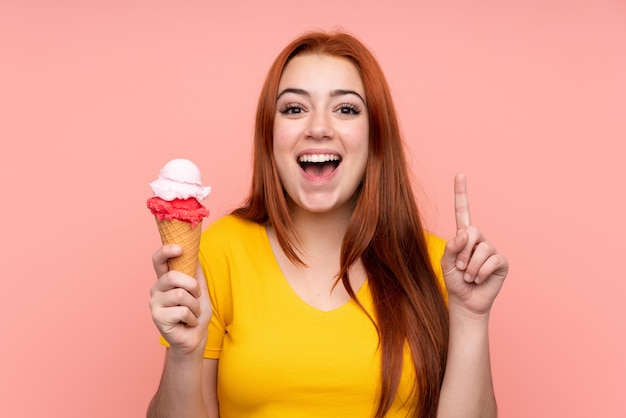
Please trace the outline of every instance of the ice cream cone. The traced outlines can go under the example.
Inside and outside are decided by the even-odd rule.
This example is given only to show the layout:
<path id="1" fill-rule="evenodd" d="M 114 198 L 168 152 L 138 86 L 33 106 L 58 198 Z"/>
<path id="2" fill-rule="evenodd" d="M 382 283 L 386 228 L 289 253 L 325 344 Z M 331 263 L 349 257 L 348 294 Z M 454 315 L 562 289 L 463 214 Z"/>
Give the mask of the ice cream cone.
<path id="1" fill-rule="evenodd" d="M 168 260 L 169 269 L 180 271 L 195 278 L 197 268 L 202 219 L 209 216 L 209 211 L 200 203 L 211 191 L 210 186 L 203 186 L 201 180 L 201 174 L 199 169 L 192 161 L 184 159 L 175 159 L 166 163 L 160 171 L 157 179 L 149 184 L 154 194 L 146 203 L 151 212 L 155 217 L 163 244 L 177 244 L 183 247 L 182 255 Z"/>
<path id="2" fill-rule="evenodd" d="M 187 222 L 176 220 L 159 220 L 157 217 L 156 221 L 163 244 L 176 244 L 183 247 L 183 252 L 180 256 L 169 259 L 168 263 L 169 269 L 180 271 L 195 278 L 198 259 L 198 255 L 201 233 L 202 233 L 201 222 L 193 227 Z"/>

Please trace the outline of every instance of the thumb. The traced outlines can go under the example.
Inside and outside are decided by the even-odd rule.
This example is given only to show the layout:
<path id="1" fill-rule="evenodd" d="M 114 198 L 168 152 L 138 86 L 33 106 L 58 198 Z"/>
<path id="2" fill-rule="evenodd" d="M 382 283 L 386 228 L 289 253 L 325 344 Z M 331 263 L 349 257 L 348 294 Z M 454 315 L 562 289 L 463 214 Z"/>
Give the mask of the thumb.
<path id="1" fill-rule="evenodd" d="M 442 268 L 444 272 L 450 271 L 456 268 L 457 256 L 465 247 L 467 243 L 469 238 L 467 233 L 459 231 L 455 237 L 447 241 L 443 255 L 441 261 Z"/>
<path id="2" fill-rule="evenodd" d="M 196 278 L 198 281 L 200 287 L 201 293 L 199 297 L 200 302 L 201 316 L 210 316 L 212 313 L 212 309 L 208 287 L 207 282 L 202 269 L 199 263 L 198 263 L 196 271 Z"/>
<path id="3" fill-rule="evenodd" d="M 203 293 L 208 295 L 208 290 L 206 281 L 203 270 L 199 262 L 198 261 L 196 268 L 196 274 L 195 276 L 199 283 L 200 288 L 202 292 Z"/>

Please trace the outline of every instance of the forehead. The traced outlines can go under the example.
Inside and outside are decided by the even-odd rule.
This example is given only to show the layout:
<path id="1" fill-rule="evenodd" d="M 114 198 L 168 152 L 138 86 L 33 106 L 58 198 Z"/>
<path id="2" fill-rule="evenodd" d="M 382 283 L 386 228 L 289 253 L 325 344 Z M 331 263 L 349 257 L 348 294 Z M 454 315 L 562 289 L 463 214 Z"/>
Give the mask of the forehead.
<path id="1" fill-rule="evenodd" d="M 364 95 L 364 91 L 362 79 L 356 65 L 346 58 L 320 54 L 302 54 L 292 58 L 284 68 L 279 84 L 279 89 L 294 87 L 309 89 L 320 88 L 332 90 L 337 89 L 352 89 Z"/>

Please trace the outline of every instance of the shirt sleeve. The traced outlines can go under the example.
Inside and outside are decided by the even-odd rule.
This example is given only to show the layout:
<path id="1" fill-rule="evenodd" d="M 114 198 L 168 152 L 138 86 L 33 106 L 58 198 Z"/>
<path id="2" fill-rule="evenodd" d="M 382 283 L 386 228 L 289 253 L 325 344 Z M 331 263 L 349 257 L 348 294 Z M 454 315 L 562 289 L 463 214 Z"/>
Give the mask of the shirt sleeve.
<path id="1" fill-rule="evenodd" d="M 230 271 L 228 251 L 228 232 L 222 222 L 217 221 L 203 232 L 200 248 L 199 260 L 206 279 L 209 296 L 212 307 L 212 316 L 208 328 L 208 339 L 205 349 L 204 357 L 216 359 L 220 356 L 224 337 L 227 332 L 227 328 L 232 311 L 232 301 L 230 281 Z"/>

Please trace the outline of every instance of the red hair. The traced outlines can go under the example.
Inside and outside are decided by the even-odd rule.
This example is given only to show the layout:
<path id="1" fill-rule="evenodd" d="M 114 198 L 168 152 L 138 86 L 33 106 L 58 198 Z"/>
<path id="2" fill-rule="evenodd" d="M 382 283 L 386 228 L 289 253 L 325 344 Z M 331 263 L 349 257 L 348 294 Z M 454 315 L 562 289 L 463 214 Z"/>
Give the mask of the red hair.
<path id="1" fill-rule="evenodd" d="M 297 254 L 298 238 L 294 234 L 289 210 L 273 157 L 273 130 L 279 81 L 286 64 L 295 56 L 301 54 L 322 54 L 348 59 L 357 67 L 363 82 L 369 117 L 369 155 L 363 180 L 343 243 L 338 276 L 352 298 L 360 305 L 350 284 L 348 274 L 350 268 L 360 257 L 367 272 L 375 308 L 374 323 L 378 331 L 381 354 L 381 388 L 375 417 L 384 417 L 396 397 L 404 364 L 403 351 L 407 344 L 410 349 L 417 379 L 414 389 L 414 417 L 435 417 L 445 368 L 448 339 L 448 314 L 438 281 L 430 263 L 422 225 L 409 178 L 409 173 L 394 105 L 384 74 L 371 52 L 357 38 L 345 33 L 321 33 L 305 34 L 291 42 L 278 56 L 271 67 L 262 89 L 257 110 L 254 143 L 254 164 L 251 191 L 245 205 L 232 214 L 260 223 L 271 223 L 282 249 L 293 262 L 302 263 Z"/>

